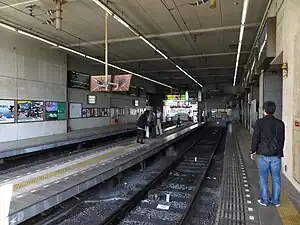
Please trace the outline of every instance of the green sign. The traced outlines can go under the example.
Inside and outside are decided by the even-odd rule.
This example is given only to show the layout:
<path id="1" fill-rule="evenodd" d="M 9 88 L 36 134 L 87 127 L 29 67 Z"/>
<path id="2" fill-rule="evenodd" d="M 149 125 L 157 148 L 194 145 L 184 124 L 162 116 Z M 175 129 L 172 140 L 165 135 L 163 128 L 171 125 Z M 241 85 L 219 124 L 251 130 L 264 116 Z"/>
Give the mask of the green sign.
<path id="1" fill-rule="evenodd" d="M 64 102 L 58 102 L 58 108 L 57 106 L 58 112 L 58 120 L 66 120 L 66 103 Z"/>

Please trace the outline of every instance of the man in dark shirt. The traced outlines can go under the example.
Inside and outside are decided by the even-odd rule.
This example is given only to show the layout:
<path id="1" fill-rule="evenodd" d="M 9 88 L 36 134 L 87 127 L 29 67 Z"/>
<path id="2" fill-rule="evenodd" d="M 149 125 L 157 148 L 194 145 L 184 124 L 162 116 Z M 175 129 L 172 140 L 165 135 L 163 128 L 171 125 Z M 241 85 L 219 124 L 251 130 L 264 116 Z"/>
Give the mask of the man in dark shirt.
<path id="1" fill-rule="evenodd" d="M 147 121 L 149 113 L 149 112 L 147 109 L 139 118 L 137 122 L 137 143 L 139 143 L 143 144 L 144 135 L 146 126 L 147 125 Z"/>
<path id="2" fill-rule="evenodd" d="M 257 200 L 262 206 L 266 206 L 271 203 L 278 207 L 280 206 L 281 180 L 281 157 L 283 157 L 283 152 L 285 137 L 285 127 L 284 122 L 274 117 L 273 113 L 274 114 L 276 110 L 276 105 L 273 101 L 268 101 L 264 103 L 264 117 L 256 121 L 256 122 L 252 139 L 251 155 L 251 159 L 255 160 L 255 155 L 258 154 L 258 162 L 260 181 L 260 199 Z M 268 187 L 268 176 L 271 172 L 272 182 L 272 193 L 271 198 L 269 198 Z"/>

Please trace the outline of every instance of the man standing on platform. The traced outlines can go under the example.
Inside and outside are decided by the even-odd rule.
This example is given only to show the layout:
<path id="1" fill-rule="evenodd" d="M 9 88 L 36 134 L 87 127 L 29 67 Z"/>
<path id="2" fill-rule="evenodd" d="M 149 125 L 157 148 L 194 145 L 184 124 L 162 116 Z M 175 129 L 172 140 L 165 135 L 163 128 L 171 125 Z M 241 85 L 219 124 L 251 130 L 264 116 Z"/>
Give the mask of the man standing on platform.
<path id="1" fill-rule="evenodd" d="M 157 121 L 156 126 L 156 131 L 157 135 L 163 135 L 162 126 L 162 114 L 159 108 L 157 110 L 156 117 Z"/>
<path id="2" fill-rule="evenodd" d="M 145 131 L 147 123 L 148 115 L 149 115 L 149 111 L 147 109 L 139 118 L 137 122 L 137 143 L 139 143 L 143 144 L 144 134 L 145 136 Z"/>
<path id="3" fill-rule="evenodd" d="M 259 205 L 266 206 L 270 203 L 278 207 L 280 206 L 281 180 L 281 159 L 283 156 L 283 151 L 285 139 L 285 127 L 284 122 L 274 117 L 274 114 L 276 110 L 276 105 L 273 101 L 268 101 L 264 103 L 264 117 L 256 121 L 256 122 L 252 139 L 251 155 L 251 159 L 254 160 L 257 153 L 258 157 L 258 163 L 260 182 L 260 199 L 258 199 Z M 271 198 L 269 198 L 268 185 L 268 176 L 271 172 L 272 182 L 272 193 Z"/>

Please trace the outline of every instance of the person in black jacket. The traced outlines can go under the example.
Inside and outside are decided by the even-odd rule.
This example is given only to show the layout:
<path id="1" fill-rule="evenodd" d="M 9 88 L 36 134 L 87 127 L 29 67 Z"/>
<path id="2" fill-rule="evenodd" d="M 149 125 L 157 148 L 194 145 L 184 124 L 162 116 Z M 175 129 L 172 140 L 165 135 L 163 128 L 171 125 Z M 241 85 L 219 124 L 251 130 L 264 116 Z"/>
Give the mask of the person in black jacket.
<path id="1" fill-rule="evenodd" d="M 276 105 L 273 101 L 268 101 L 264 103 L 264 117 L 256 121 L 252 138 L 251 155 L 251 159 L 254 160 L 257 153 L 258 157 L 258 162 L 260 181 L 260 199 L 257 200 L 262 206 L 266 206 L 271 203 L 278 207 L 280 206 L 281 180 L 281 157 L 283 157 L 283 151 L 285 139 L 285 127 L 284 122 L 274 117 L 273 113 L 274 114 L 276 110 Z M 268 176 L 271 172 L 272 182 L 272 193 L 271 198 L 269 198 L 268 187 Z"/>
<path id="2" fill-rule="evenodd" d="M 137 143 L 139 143 L 143 144 L 144 135 L 146 126 L 147 125 L 147 121 L 149 113 L 149 112 L 147 109 L 139 118 L 137 122 Z"/>

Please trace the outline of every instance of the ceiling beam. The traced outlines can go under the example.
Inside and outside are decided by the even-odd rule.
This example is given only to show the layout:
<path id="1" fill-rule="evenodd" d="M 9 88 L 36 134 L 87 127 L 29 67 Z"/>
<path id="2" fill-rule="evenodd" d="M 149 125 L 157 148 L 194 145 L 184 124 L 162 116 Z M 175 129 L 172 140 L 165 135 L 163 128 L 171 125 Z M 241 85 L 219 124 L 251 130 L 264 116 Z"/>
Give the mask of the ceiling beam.
<path id="1" fill-rule="evenodd" d="M 224 67 L 207 67 L 191 68 L 185 70 L 190 71 L 196 71 L 207 70 L 211 70 L 228 69 L 233 69 L 236 67 L 234 66 L 228 66 Z M 165 73 L 175 73 L 179 71 L 175 69 L 163 69 L 161 70 L 152 70 L 138 71 L 141 73 L 158 73 L 162 72 Z M 244 67 L 244 65 L 240 65 L 239 67 Z"/>
<path id="2" fill-rule="evenodd" d="M 234 30 L 238 30 L 240 29 L 240 25 L 235 25 L 233 26 L 227 26 L 211 28 L 202 29 L 188 30 L 181 31 L 155 34 L 145 35 L 144 37 L 148 39 L 152 39 L 159 38 L 175 36 L 180 36 L 184 34 L 193 35 L 207 33 L 214 32 L 227 31 Z M 117 43 L 130 41 L 141 40 L 138 36 L 134 36 L 132 37 L 120 38 L 110 39 L 109 38 L 108 43 Z M 106 42 L 103 40 L 98 40 L 96 41 L 85 42 L 73 44 L 69 45 L 72 47 L 81 46 L 103 44 Z M 260 23 L 253 23 L 249 24 L 245 24 L 245 28 L 255 28 L 259 27 Z"/>
<path id="3" fill-rule="evenodd" d="M 223 52 L 225 53 L 220 53 L 202 54 L 192 55 L 180 56 L 176 56 L 172 57 L 170 56 L 173 60 L 176 59 L 184 59 L 201 58 L 208 57 L 225 56 L 235 55 L 238 53 L 236 52 Z M 138 59 L 128 60 L 114 61 L 113 63 L 117 64 L 130 63 L 146 62 L 155 61 L 160 61 L 165 59 L 160 57 L 159 58 L 155 57 L 157 58 L 150 58 Z M 251 52 L 249 51 L 242 51 L 241 54 L 248 54 Z"/>

